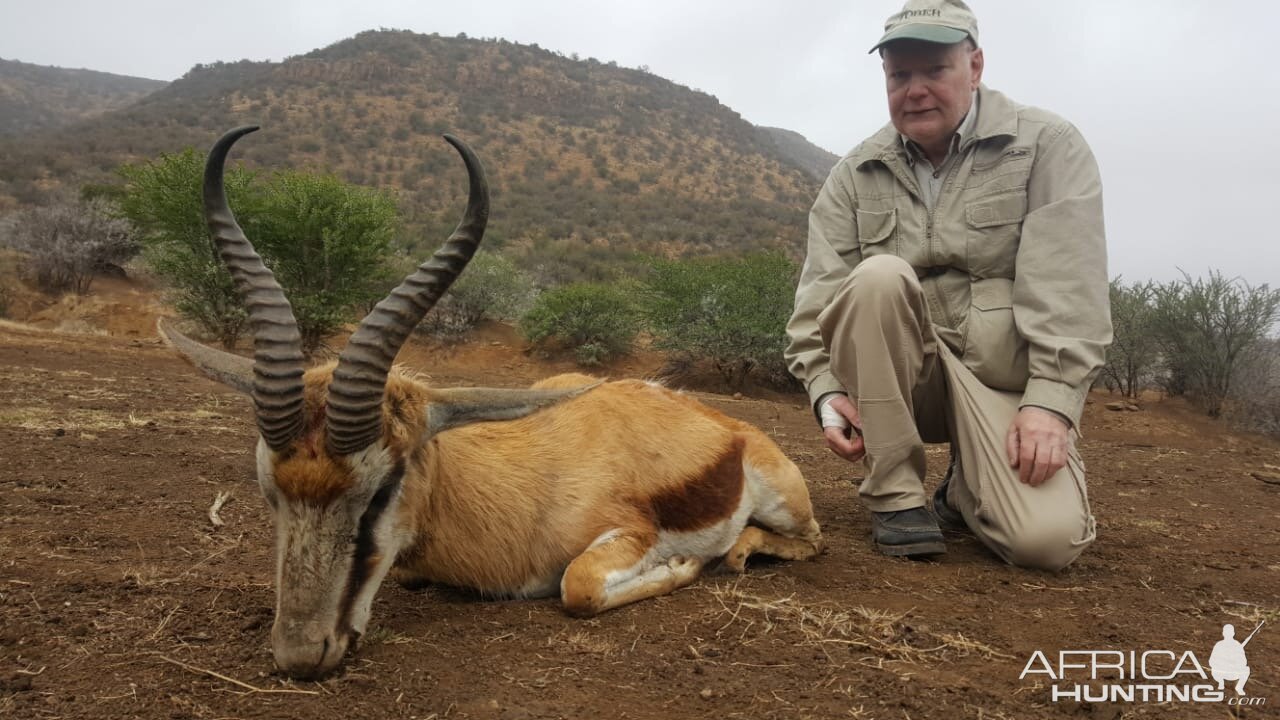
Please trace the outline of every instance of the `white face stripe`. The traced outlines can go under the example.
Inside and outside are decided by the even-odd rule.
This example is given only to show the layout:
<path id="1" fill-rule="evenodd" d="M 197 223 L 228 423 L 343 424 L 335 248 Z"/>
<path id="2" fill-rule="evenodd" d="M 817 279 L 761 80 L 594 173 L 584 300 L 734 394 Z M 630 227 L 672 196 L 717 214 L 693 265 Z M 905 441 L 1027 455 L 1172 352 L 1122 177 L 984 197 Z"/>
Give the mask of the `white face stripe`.
<path id="1" fill-rule="evenodd" d="M 399 524 L 398 513 L 402 492 L 398 491 L 378 517 L 373 529 L 373 538 L 380 560 L 369 572 L 356 592 L 349 609 L 347 621 L 351 629 L 361 634 L 365 632 L 371 612 L 372 603 L 377 592 L 394 563 L 401 549 L 408 545 L 411 539 L 410 533 Z"/>

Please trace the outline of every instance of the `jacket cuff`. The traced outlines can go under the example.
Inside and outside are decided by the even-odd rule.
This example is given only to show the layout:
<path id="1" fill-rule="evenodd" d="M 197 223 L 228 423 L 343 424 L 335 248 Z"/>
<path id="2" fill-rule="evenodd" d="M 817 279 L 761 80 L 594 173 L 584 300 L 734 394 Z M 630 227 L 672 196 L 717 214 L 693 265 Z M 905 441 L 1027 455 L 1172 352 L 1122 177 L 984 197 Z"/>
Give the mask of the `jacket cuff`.
<path id="1" fill-rule="evenodd" d="M 1019 407 L 1033 406 L 1052 411 L 1064 417 L 1073 428 L 1078 428 L 1087 393 L 1087 388 L 1078 388 L 1052 379 L 1032 377 L 1028 382 Z"/>
<path id="2" fill-rule="evenodd" d="M 845 388 L 828 372 L 821 372 L 810 380 L 807 387 L 811 405 L 815 418 L 821 421 L 817 405 L 824 395 L 834 392 L 847 394 Z"/>

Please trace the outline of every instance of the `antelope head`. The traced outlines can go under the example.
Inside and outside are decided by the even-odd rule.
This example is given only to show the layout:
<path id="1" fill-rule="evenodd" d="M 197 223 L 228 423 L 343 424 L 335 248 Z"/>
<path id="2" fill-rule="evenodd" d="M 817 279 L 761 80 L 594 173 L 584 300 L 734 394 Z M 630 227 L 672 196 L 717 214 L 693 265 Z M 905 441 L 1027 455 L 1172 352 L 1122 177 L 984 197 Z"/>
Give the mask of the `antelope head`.
<path id="1" fill-rule="evenodd" d="M 374 595 L 399 554 L 415 537 L 413 514 L 404 506 L 406 485 L 427 483 L 413 458 L 425 451 L 430 435 L 471 422 L 516 418 L 577 393 L 572 391 L 466 389 L 405 391 L 406 382 L 391 374 L 392 363 L 409 333 L 462 271 L 481 241 L 488 214 L 488 191 L 482 167 L 468 145 L 449 135 L 443 137 L 459 151 L 469 174 L 469 199 L 463 218 L 451 237 L 365 317 L 334 365 L 305 371 L 299 326 L 284 292 L 242 231 L 228 205 L 223 186 L 224 163 L 234 141 L 258 128 L 249 125 L 229 131 L 212 147 L 204 174 L 204 206 L 212 240 L 248 310 L 254 345 L 253 361 L 201 345 L 161 323 L 161 336 L 212 378 L 252 395 L 260 437 L 256 450 L 258 483 L 273 513 L 276 530 L 277 608 L 271 637 L 276 664 L 288 675 L 307 679 L 333 671 L 366 627 Z M 397 396 L 387 391 L 390 373 Z"/>

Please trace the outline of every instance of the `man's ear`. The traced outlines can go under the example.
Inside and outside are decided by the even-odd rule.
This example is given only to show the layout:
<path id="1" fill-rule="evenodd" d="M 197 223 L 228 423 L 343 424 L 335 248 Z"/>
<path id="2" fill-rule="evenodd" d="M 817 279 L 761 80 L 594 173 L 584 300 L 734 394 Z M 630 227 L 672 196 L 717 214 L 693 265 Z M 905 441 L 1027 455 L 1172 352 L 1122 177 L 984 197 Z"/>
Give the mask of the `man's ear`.
<path id="1" fill-rule="evenodd" d="M 978 48 L 970 53 L 970 60 L 972 76 L 972 85 L 971 90 L 976 90 L 980 84 L 984 67 L 984 57 L 982 48 Z"/>

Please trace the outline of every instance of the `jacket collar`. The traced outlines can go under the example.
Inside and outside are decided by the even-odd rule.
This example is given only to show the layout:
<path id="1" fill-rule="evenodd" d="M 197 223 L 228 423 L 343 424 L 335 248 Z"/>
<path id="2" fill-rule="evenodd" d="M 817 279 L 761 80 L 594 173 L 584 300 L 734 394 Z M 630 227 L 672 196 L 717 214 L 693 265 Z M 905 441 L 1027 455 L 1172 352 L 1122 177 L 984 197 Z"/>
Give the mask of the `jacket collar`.
<path id="1" fill-rule="evenodd" d="M 972 134 L 965 140 L 962 149 L 976 142 L 998 137 L 1016 137 L 1018 121 L 1018 106 L 1002 93 L 980 85 L 976 95 L 977 115 Z M 897 130 L 889 123 L 854 151 L 850 158 L 858 170 L 870 162 L 876 161 L 886 164 L 897 162 L 908 163 L 907 151 Z"/>

